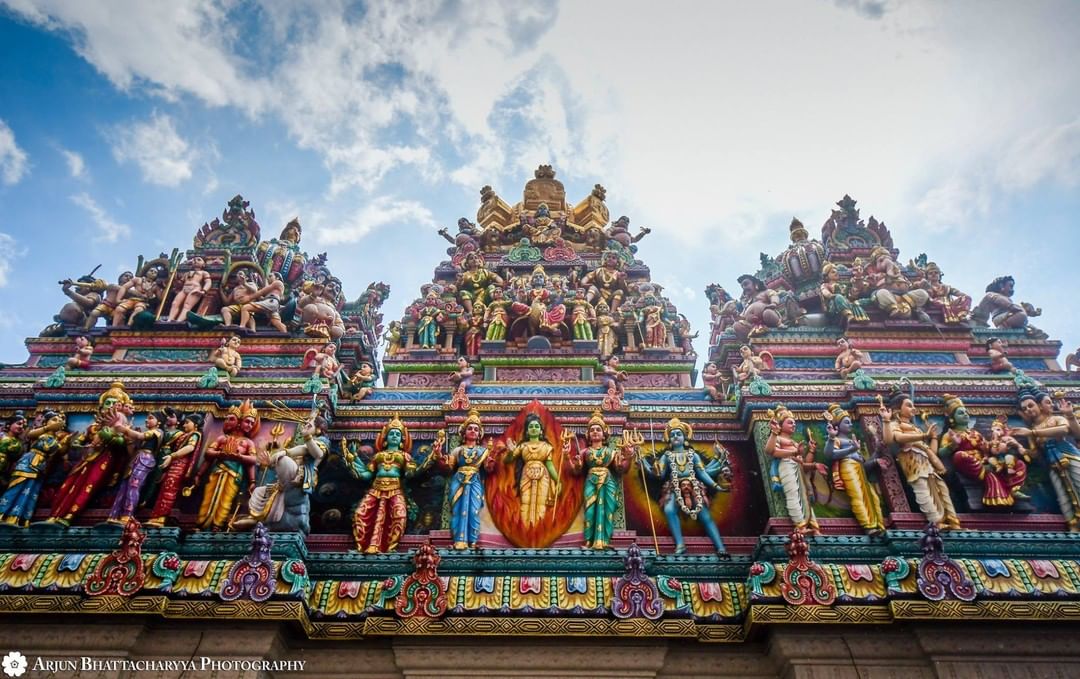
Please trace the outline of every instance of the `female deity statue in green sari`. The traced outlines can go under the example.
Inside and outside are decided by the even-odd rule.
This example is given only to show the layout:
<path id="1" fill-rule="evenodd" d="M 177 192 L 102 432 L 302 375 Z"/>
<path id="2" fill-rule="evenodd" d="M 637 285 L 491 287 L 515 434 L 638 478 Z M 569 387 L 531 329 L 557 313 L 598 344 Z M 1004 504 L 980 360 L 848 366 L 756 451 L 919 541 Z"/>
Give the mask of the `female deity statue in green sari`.
<path id="1" fill-rule="evenodd" d="M 621 501 L 621 486 L 619 475 L 625 473 L 635 456 L 634 446 L 626 435 L 620 444 L 609 440 L 610 430 L 599 411 L 594 411 L 586 429 L 586 446 L 573 455 L 570 450 L 571 438 L 564 439 L 564 455 L 568 456 L 572 472 L 586 474 L 584 489 L 584 546 L 593 549 L 609 548 L 614 527 L 614 517 Z"/>

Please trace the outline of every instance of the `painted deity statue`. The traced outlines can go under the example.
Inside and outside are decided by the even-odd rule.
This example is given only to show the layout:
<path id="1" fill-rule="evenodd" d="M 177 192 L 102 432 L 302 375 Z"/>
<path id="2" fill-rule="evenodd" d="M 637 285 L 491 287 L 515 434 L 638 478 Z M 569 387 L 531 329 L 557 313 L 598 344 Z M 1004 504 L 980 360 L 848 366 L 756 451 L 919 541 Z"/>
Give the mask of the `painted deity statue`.
<path id="1" fill-rule="evenodd" d="M 801 529 L 812 535 L 820 535 L 820 527 L 813 510 L 807 472 L 817 468 L 814 459 L 815 445 L 811 437 L 808 442 L 796 443 L 792 437 L 796 430 L 796 421 L 792 413 L 783 405 L 777 405 L 776 410 L 768 410 L 770 435 L 765 444 L 765 454 L 771 456 L 770 475 L 774 490 L 780 490 L 783 494 L 788 515 L 797 529 Z"/>
<path id="2" fill-rule="evenodd" d="M 505 444 L 507 449 L 506 462 L 519 458 L 524 462 L 518 487 L 520 499 L 522 522 L 527 526 L 540 522 L 544 517 L 549 507 L 554 506 L 558 493 L 560 481 L 553 459 L 554 447 L 544 439 L 541 418 L 533 413 L 526 415 L 524 440 L 517 442 L 507 437 Z"/>
<path id="3" fill-rule="evenodd" d="M 738 304 L 722 286 L 711 284 L 705 290 L 710 302 L 710 313 L 711 319 L 709 345 L 716 345 L 725 331 L 733 327 L 739 316 Z"/>
<path id="4" fill-rule="evenodd" d="M 542 332 L 553 335 L 561 334 L 560 326 L 566 317 L 566 308 L 559 296 L 549 289 L 549 278 L 542 265 L 538 264 L 533 268 L 529 281 L 529 285 L 524 294 L 525 302 L 513 302 L 511 309 L 515 315 L 526 318 L 530 335 L 535 335 Z"/>
<path id="5" fill-rule="evenodd" d="M 1012 300 L 1015 287 L 1015 279 L 1011 276 L 1000 276 L 987 285 L 984 297 L 971 315 L 974 320 L 983 325 L 991 321 L 994 327 L 1009 329 L 1025 329 L 1028 335 L 1034 337 L 1045 337 L 1045 333 L 1029 324 L 1029 319 L 1041 315 L 1041 310 L 1026 302 L 1017 303 Z"/>
<path id="6" fill-rule="evenodd" d="M 849 413 L 836 404 L 830 404 L 823 416 L 827 422 L 827 438 L 823 452 L 831 464 L 831 480 L 835 489 L 844 491 L 848 497 L 852 512 L 859 525 L 870 535 L 881 535 L 886 529 L 880 497 L 867 477 L 865 466 L 867 462 L 862 455 L 862 444 L 853 432 L 853 421 Z"/>
<path id="7" fill-rule="evenodd" d="M 830 315 L 840 319 L 844 327 L 853 322 L 867 322 L 869 318 L 863 308 L 858 304 L 851 301 L 846 295 L 846 288 L 840 281 L 840 273 L 838 268 L 833 262 L 826 262 L 822 268 L 822 282 L 819 291 L 823 309 Z"/>
<path id="8" fill-rule="evenodd" d="M 135 316 L 155 305 L 163 293 L 161 283 L 159 282 L 160 270 L 153 266 L 145 270 L 141 275 L 132 278 L 119 287 L 118 302 L 112 313 L 111 324 L 115 326 L 131 324 Z"/>
<path id="9" fill-rule="evenodd" d="M 437 292 L 429 291 L 425 297 L 424 303 L 417 311 L 417 339 L 421 348 L 429 349 L 437 347 L 440 324 L 445 318 Z"/>
<path id="10" fill-rule="evenodd" d="M 102 292 L 100 302 L 86 315 L 86 319 L 83 325 L 83 330 L 89 330 L 93 328 L 99 318 L 105 317 L 107 323 L 111 320 L 112 316 L 118 305 L 121 298 L 121 290 L 134 278 L 134 274 L 128 271 L 121 273 L 116 284 L 107 284 L 103 281 L 97 280 L 83 288 L 82 284 L 75 284 L 76 288 Z"/>
<path id="11" fill-rule="evenodd" d="M 598 378 L 605 393 L 613 393 L 621 397 L 624 392 L 624 388 L 623 384 L 628 378 L 627 373 L 619 368 L 620 362 L 618 356 L 611 356 L 605 361 L 601 372 Z"/>
<path id="12" fill-rule="evenodd" d="M 939 442 L 936 425 L 931 424 L 924 429 L 914 423 L 917 412 L 911 397 L 894 386 L 890 396 L 888 407 L 882 404 L 879 412 L 885 424 L 883 434 L 884 443 L 894 450 L 900 468 L 913 491 L 920 510 L 929 522 L 943 530 L 960 529 L 960 523 L 944 478 L 946 471 L 938 455 Z"/>
<path id="13" fill-rule="evenodd" d="M 1015 371 L 1013 364 L 1009 361 L 1007 353 L 1007 347 L 1004 341 L 996 337 L 991 337 L 986 340 L 985 345 L 988 357 L 990 361 L 990 371 L 994 373 L 1011 373 Z"/>
<path id="14" fill-rule="evenodd" d="M 744 340 L 748 338 L 765 332 L 769 329 L 782 327 L 781 302 L 777 292 L 768 288 L 763 281 L 752 275 L 744 274 L 737 279 L 743 292 L 740 298 L 742 309 L 739 318 L 734 324 L 733 329 L 737 337 Z"/>
<path id="15" fill-rule="evenodd" d="M 887 248 L 879 245 L 872 249 L 864 272 L 869 290 L 868 298 L 891 318 L 909 318 L 914 316 L 925 322 L 931 321 L 922 308 L 929 302 L 930 294 L 924 289 L 913 287 Z"/>
<path id="16" fill-rule="evenodd" d="M 391 357 L 395 356 L 401 348 L 402 330 L 401 322 L 396 320 L 390 322 L 385 333 L 382 337 L 386 344 L 386 356 Z"/>
<path id="17" fill-rule="evenodd" d="M 345 333 L 345 326 L 338 310 L 338 304 L 341 293 L 341 282 L 333 276 L 329 276 L 323 284 L 310 282 L 303 285 L 296 301 L 296 313 L 299 317 L 305 335 L 324 339 L 328 341 L 338 341 Z"/>
<path id="18" fill-rule="evenodd" d="M 59 311 L 53 316 L 54 323 L 49 325 L 42 331 L 41 336 L 63 336 L 68 327 L 81 327 L 85 324 L 88 314 L 100 304 L 106 284 L 90 275 L 82 276 L 76 281 L 69 278 L 59 282 L 63 294 L 71 300 L 63 305 Z"/>
<path id="19" fill-rule="evenodd" d="M 262 522 L 269 531 L 296 531 L 306 535 L 310 532 L 310 496 L 318 485 L 318 467 L 329 451 L 329 440 L 326 436 L 327 422 L 322 416 L 314 415 L 299 426 L 293 446 L 256 454 L 261 464 L 267 470 L 260 480 L 260 485 L 251 492 L 248 504 L 248 515 L 237 518 L 230 525 L 230 530 L 247 530 Z"/>
<path id="20" fill-rule="evenodd" d="M 239 323 L 241 327 L 246 327 L 252 331 L 256 331 L 256 316 L 264 316 L 272 328 L 279 332 L 287 332 L 287 328 L 283 322 L 280 314 L 285 293 L 285 284 L 281 274 L 275 271 L 270 271 L 267 276 L 267 283 L 258 289 L 248 301 L 240 305 L 239 316 Z"/>
<path id="21" fill-rule="evenodd" d="M 182 490 L 183 483 L 190 477 L 202 439 L 201 429 L 203 420 L 201 415 L 194 413 L 188 413 L 181 418 L 179 431 L 174 435 L 166 439 L 166 452 L 160 464 L 162 472 L 158 486 L 157 497 L 146 525 L 160 527 L 164 526 Z"/>
<path id="22" fill-rule="evenodd" d="M 94 346 L 88 337 L 81 335 L 76 337 L 74 341 L 76 349 L 74 353 L 66 362 L 66 367 L 74 369 L 89 369 L 91 362 L 91 358 L 94 351 Z"/>
<path id="23" fill-rule="evenodd" d="M 83 450 L 82 457 L 71 470 L 52 499 L 50 522 L 67 525 L 92 502 L 103 489 L 110 486 L 128 461 L 128 419 L 133 413 L 132 402 L 121 382 L 114 382 L 109 389 L 99 397 L 98 410 L 94 421 L 86 431 L 73 437 L 70 445 Z"/>
<path id="24" fill-rule="evenodd" d="M 482 343 L 485 336 L 484 321 L 484 316 L 486 312 L 486 305 L 478 302 L 473 305 L 473 310 L 464 314 L 461 319 L 465 325 L 465 331 L 463 337 L 464 354 L 470 358 L 474 358 L 479 355 Z"/>
<path id="25" fill-rule="evenodd" d="M 181 276 L 181 287 L 174 297 L 166 320 L 173 322 L 180 322 L 186 319 L 187 313 L 193 311 L 210 290 L 213 282 L 211 275 L 205 269 L 206 262 L 202 256 L 194 256 L 191 261 L 191 269 Z"/>
<path id="26" fill-rule="evenodd" d="M 571 314 L 573 335 L 575 340 L 593 340 L 595 335 L 593 329 L 596 318 L 596 312 L 593 306 L 587 299 L 587 292 L 583 287 L 576 291 L 573 301 Z"/>
<path id="27" fill-rule="evenodd" d="M 350 472 L 359 481 L 371 481 L 371 485 L 355 510 L 353 518 L 353 534 L 357 550 L 367 554 L 381 553 L 394 551 L 405 531 L 407 518 L 407 502 L 403 485 L 405 480 L 417 474 L 421 470 L 414 462 L 411 455 L 412 439 L 403 422 L 395 416 L 385 424 L 376 439 L 374 455 L 368 460 L 358 456 L 346 447 L 345 462 Z"/>
<path id="28" fill-rule="evenodd" d="M 933 262 L 929 262 L 923 270 L 925 278 L 921 286 L 929 293 L 929 298 L 928 306 L 940 310 L 945 324 L 958 324 L 967 320 L 970 313 L 972 300 L 970 296 L 942 281 L 943 274 L 939 266 Z"/>
<path id="29" fill-rule="evenodd" d="M 50 410 L 43 412 L 44 425 L 25 432 L 30 448 L 16 460 L 6 490 L 0 498 L 0 523 L 23 527 L 28 526 L 35 510 L 40 492 L 45 480 L 46 470 L 51 459 L 57 455 L 66 452 L 71 437 L 66 428 L 66 418 L 64 414 Z"/>
<path id="30" fill-rule="evenodd" d="M 627 293 L 626 274 L 622 270 L 621 260 L 616 253 L 606 250 L 601 259 L 601 266 L 588 272 L 581 280 L 581 285 L 588 290 L 586 298 L 588 302 L 596 304 L 599 311 L 599 301 L 604 302 L 613 313 L 617 310 Z"/>
<path id="31" fill-rule="evenodd" d="M 640 311 L 641 320 L 644 326 L 643 340 L 645 348 L 663 348 L 667 347 L 669 332 L 669 322 L 664 319 L 664 306 L 648 295 L 645 300 L 646 306 L 642 307 Z"/>
<path id="32" fill-rule="evenodd" d="M 475 374 L 475 370 L 469 363 L 466 357 L 462 356 L 457 359 L 457 370 L 451 373 L 448 378 L 451 384 L 454 385 L 455 390 L 465 392 L 471 387 L 473 378 Z"/>
<path id="33" fill-rule="evenodd" d="M 310 349 L 305 352 L 302 364 L 304 368 L 312 369 L 312 379 L 326 379 L 332 384 L 336 382 L 338 374 L 341 370 L 341 365 L 336 356 L 337 346 L 334 342 L 329 342 L 319 349 Z"/>
<path id="34" fill-rule="evenodd" d="M 442 456 L 441 465 L 452 472 L 447 489 L 450 499 L 451 522 L 450 527 L 454 550 L 477 549 L 480 535 L 480 512 L 484 505 L 485 482 L 495 463 L 495 458 L 491 453 L 490 447 L 482 444 L 483 424 L 477 411 L 472 409 L 459 428 L 460 444 Z"/>
<path id="35" fill-rule="evenodd" d="M 224 372 L 231 377 L 237 376 L 242 367 L 242 357 L 239 351 L 241 343 L 241 338 L 237 335 L 233 335 L 227 338 L 222 338 L 219 347 L 210 353 L 210 360 L 217 369 Z"/>
<path id="36" fill-rule="evenodd" d="M 24 437 L 27 421 L 23 411 L 18 411 L 7 421 L 5 431 L 0 437 L 0 484 L 6 486 L 8 478 L 7 471 L 11 464 L 20 458 L 24 452 Z"/>
<path id="37" fill-rule="evenodd" d="M 755 355 L 751 347 L 747 345 L 744 345 L 739 349 L 742 360 L 739 365 L 735 368 L 735 375 L 739 384 L 745 384 L 754 380 L 760 377 L 762 372 L 773 369 L 772 356 L 771 352 L 763 351 Z"/>
<path id="38" fill-rule="evenodd" d="M 1022 456 L 1003 451 L 1001 457 L 991 453 L 989 443 L 974 426 L 974 422 L 961 399 L 951 394 L 944 394 L 943 399 L 946 412 L 946 424 L 948 428 L 942 436 L 939 447 L 939 455 L 952 455 L 952 465 L 958 474 L 970 483 L 982 486 L 982 506 L 989 508 L 1013 507 L 1017 501 L 1025 501 L 1030 499 L 1020 491 L 1028 472 Z M 1010 448 L 1010 443 L 1019 446 L 1015 438 L 1005 434 L 998 437 L 999 442 Z"/>
<path id="39" fill-rule="evenodd" d="M 844 337 L 837 339 L 837 344 L 840 351 L 835 360 L 834 364 L 834 368 L 839 374 L 842 379 L 846 379 L 869 363 L 869 358 L 866 353 L 852 346 L 849 340 Z"/>
<path id="40" fill-rule="evenodd" d="M 222 433 L 205 450 L 203 461 L 195 475 L 193 486 L 197 488 L 205 477 L 206 481 L 196 523 L 198 529 L 220 531 L 227 527 L 245 480 L 249 493 L 255 486 L 256 447 L 254 441 L 260 426 L 260 414 L 248 399 L 241 404 L 230 408 L 222 424 Z"/>
<path id="41" fill-rule="evenodd" d="M 505 298 L 504 289 L 497 287 L 492 290 L 492 299 L 487 305 L 484 315 L 484 324 L 486 325 L 485 340 L 490 341 L 500 341 L 505 340 L 509 324 L 508 306 L 512 303 Z"/>
<path id="42" fill-rule="evenodd" d="M 1080 437 L 1080 425 L 1072 408 L 1063 402 L 1056 412 L 1051 396 L 1035 386 L 1025 386 L 1020 389 L 1018 399 L 1020 414 L 1028 427 L 1014 429 L 1012 434 L 1028 436 L 1030 442 L 1029 449 L 1037 452 L 1050 469 L 1049 476 L 1062 514 L 1065 518 L 1070 532 L 1080 532 L 1080 450 L 1075 443 Z"/>
<path id="43" fill-rule="evenodd" d="M 153 412 L 146 414 L 145 429 L 140 431 L 128 425 L 118 427 L 128 439 L 135 443 L 135 452 L 130 461 L 125 475 L 117 489 L 115 498 L 108 519 L 112 523 L 125 524 L 132 519 L 140 498 L 144 484 L 158 463 L 158 454 L 164 439 L 164 433 L 160 426 L 161 417 Z"/>
<path id="44" fill-rule="evenodd" d="M 586 447 L 579 448 L 576 455 L 571 452 L 571 438 L 565 438 L 563 452 L 568 457 L 572 473 L 586 475 L 584 487 L 584 547 L 592 549 L 602 549 L 610 547 L 615 518 L 621 504 L 621 475 L 625 473 L 635 457 L 635 447 L 626 431 L 620 443 L 610 440 L 610 430 L 599 411 L 594 411 L 586 427 Z"/>
<path id="45" fill-rule="evenodd" d="M 346 382 L 343 386 L 343 393 L 354 400 L 361 400 L 368 397 L 375 391 L 376 377 L 372 365 L 367 362 L 363 362 L 356 372 Z"/>
<path id="46" fill-rule="evenodd" d="M 228 277 L 232 287 L 226 291 L 223 284 L 222 295 L 223 301 L 228 303 L 223 305 L 220 311 L 224 325 L 229 326 L 233 325 L 234 319 L 238 318 L 245 306 L 257 299 L 258 292 L 261 288 L 261 280 L 256 272 L 249 273 L 246 268 L 238 268 Z"/>
<path id="47" fill-rule="evenodd" d="M 723 490 L 703 464 L 700 456 L 690 443 L 693 436 L 692 426 L 673 417 L 665 426 L 664 441 L 667 445 L 654 465 L 646 470 L 662 479 L 663 483 L 658 503 L 664 514 L 675 543 L 675 553 L 680 554 L 686 551 L 680 523 L 680 515 L 685 515 L 701 523 L 718 553 L 724 553 L 725 549 L 720 533 L 709 511 L 709 490 L 718 491 Z"/>
<path id="48" fill-rule="evenodd" d="M 465 269 L 458 274 L 456 282 L 460 302 L 467 312 L 471 312 L 475 303 L 486 304 L 493 286 L 501 287 L 505 285 L 505 281 L 499 276 L 486 268 L 483 255 L 478 252 L 472 252 L 465 256 Z"/>
<path id="49" fill-rule="evenodd" d="M 702 373 L 702 381 L 705 394 L 714 401 L 720 402 L 724 400 L 724 395 L 726 391 L 725 377 L 724 373 L 720 370 L 715 362 L 708 362 Z"/>
<path id="50" fill-rule="evenodd" d="M 596 306 L 597 316 L 597 335 L 598 347 L 601 358 L 605 358 L 613 355 L 618 346 L 618 340 L 616 330 L 618 322 L 606 302 L 602 301 Z"/>

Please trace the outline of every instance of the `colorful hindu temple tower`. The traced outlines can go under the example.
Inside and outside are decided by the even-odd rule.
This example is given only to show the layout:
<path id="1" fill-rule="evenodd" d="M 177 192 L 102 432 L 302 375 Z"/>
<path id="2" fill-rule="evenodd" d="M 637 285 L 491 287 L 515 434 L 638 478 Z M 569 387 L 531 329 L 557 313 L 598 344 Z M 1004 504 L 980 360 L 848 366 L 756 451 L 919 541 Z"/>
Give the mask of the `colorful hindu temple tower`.
<path id="1" fill-rule="evenodd" d="M 201 658 L 229 661 L 216 676 L 285 676 L 301 658 L 308 676 L 1064 676 L 1080 666 L 1071 623 L 1080 615 L 1080 438 L 1080 381 L 1056 362 L 1061 346 L 1031 324 L 1040 310 L 1014 298 L 1014 279 L 994 276 L 980 296 L 954 289 L 927 255 L 902 258 L 889 229 L 843 196 L 815 238 L 797 218 L 789 226 L 790 244 L 756 271 L 706 287 L 711 314 L 707 361 L 698 373 L 693 330 L 639 257 L 637 243 L 651 232 L 610 215 L 602 185 L 574 204 L 550 166 L 540 166 L 514 203 L 484 186 L 476 218 L 438 232 L 451 246 L 398 319 L 382 319 L 389 287 L 375 282 L 350 302 L 326 255 L 305 252 L 299 219 L 266 239 L 248 202 L 238 195 L 181 250 L 145 258 L 115 281 L 86 276 L 60 283 L 67 301 L 39 337 L 28 339 L 29 359 L 0 370 L 0 608 L 9 645 L 34 658 L 95 657 L 127 662 Z"/>

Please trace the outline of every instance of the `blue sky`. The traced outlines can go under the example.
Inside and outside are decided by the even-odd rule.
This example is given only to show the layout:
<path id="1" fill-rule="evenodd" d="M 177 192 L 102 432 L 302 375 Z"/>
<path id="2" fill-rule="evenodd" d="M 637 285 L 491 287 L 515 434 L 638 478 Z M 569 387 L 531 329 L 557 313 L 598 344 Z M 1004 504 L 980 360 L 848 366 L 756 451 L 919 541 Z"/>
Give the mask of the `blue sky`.
<path id="1" fill-rule="evenodd" d="M 743 3 L 514 3 L 404 2 L 384 3 L 187 2 L 177 3 L 0 0 L 0 363 L 24 360 L 23 338 L 37 334 L 64 301 L 56 280 L 85 273 L 98 264 L 109 278 L 134 265 L 138 255 L 189 247 L 193 233 L 238 192 L 251 201 L 266 235 L 299 215 L 308 252 L 330 251 L 330 263 L 353 299 L 374 279 L 392 285 L 386 317 L 398 317 L 445 253 L 435 229 L 475 215 L 479 188 L 488 183 L 512 203 L 538 163 L 553 163 L 574 201 L 604 183 L 611 212 L 653 229 L 639 253 L 695 328 L 707 335 L 706 284 L 716 281 L 734 290 L 737 275 L 757 269 L 759 251 L 782 251 L 792 214 L 817 234 L 833 203 L 846 192 L 891 229 L 904 261 L 924 251 L 945 270 L 946 280 L 978 299 L 991 278 L 1008 272 L 1017 278 L 1017 297 L 1045 309 L 1037 323 L 1072 352 L 1080 342 L 1074 278 L 1080 193 L 1080 5 L 1074 2 L 916 2 L 857 0 Z"/>

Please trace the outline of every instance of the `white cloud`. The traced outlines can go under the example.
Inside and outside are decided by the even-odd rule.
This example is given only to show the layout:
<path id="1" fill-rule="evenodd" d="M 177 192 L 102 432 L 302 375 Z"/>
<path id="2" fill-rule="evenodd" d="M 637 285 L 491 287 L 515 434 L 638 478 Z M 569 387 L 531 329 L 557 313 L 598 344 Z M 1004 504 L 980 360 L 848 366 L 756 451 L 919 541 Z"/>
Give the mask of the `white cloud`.
<path id="1" fill-rule="evenodd" d="M 126 127 L 116 128 L 113 132 L 113 154 L 117 161 L 122 163 L 133 162 L 140 168 L 144 181 L 163 186 L 176 186 L 191 178 L 197 153 L 178 133 L 171 116 L 155 112 L 147 121 L 135 122 Z"/>
<path id="2" fill-rule="evenodd" d="M 85 179 L 87 176 L 85 162 L 81 154 L 67 149 L 60 149 L 60 152 L 63 156 L 68 167 L 71 177 L 77 179 Z"/>
<path id="3" fill-rule="evenodd" d="M 194 95 L 209 106 L 231 105 L 246 111 L 258 111 L 265 98 L 265 88 L 259 79 L 246 72 L 244 61 L 225 49 L 245 39 L 228 17 L 225 3 L 215 1 L 155 3 L 128 0 L 106 3 L 71 3 L 64 0 L 2 0 L 4 4 L 27 20 L 48 29 L 65 32 L 71 36 L 76 50 L 118 88 L 125 91 L 144 85 L 169 100 L 184 94 Z"/>
<path id="4" fill-rule="evenodd" d="M 0 232 L 0 288 L 6 287 L 9 281 L 9 277 L 11 273 L 14 261 L 25 254 L 26 250 L 19 247 L 15 238 L 8 234 Z"/>
<path id="5" fill-rule="evenodd" d="M 17 144 L 13 132 L 4 120 L 0 120 L 0 181 L 7 185 L 13 185 L 19 182 L 28 171 L 28 156 Z"/>
<path id="6" fill-rule="evenodd" d="M 103 210 L 89 194 L 83 192 L 70 197 L 72 201 L 87 212 L 96 226 L 99 233 L 93 240 L 110 243 L 116 242 L 122 237 L 129 237 L 132 229 L 127 225 L 116 221 Z"/>
<path id="7" fill-rule="evenodd" d="M 416 201 L 400 200 L 386 196 L 376 198 L 339 224 L 328 226 L 322 224 L 324 216 L 317 213 L 311 215 L 315 241 L 320 244 L 331 245 L 353 243 L 359 241 L 369 234 L 384 226 L 400 226 L 411 224 L 434 227 L 437 223 L 430 210 Z M 301 222 L 306 223 L 306 219 L 302 217 Z"/>
<path id="8" fill-rule="evenodd" d="M 1016 140 L 1003 155 L 996 174 L 998 180 L 1004 188 L 1012 190 L 1026 190 L 1044 180 L 1050 180 L 1068 187 L 1073 187 L 1080 183 L 1080 116 L 1068 123 L 1046 127 L 1034 131 Z"/>

